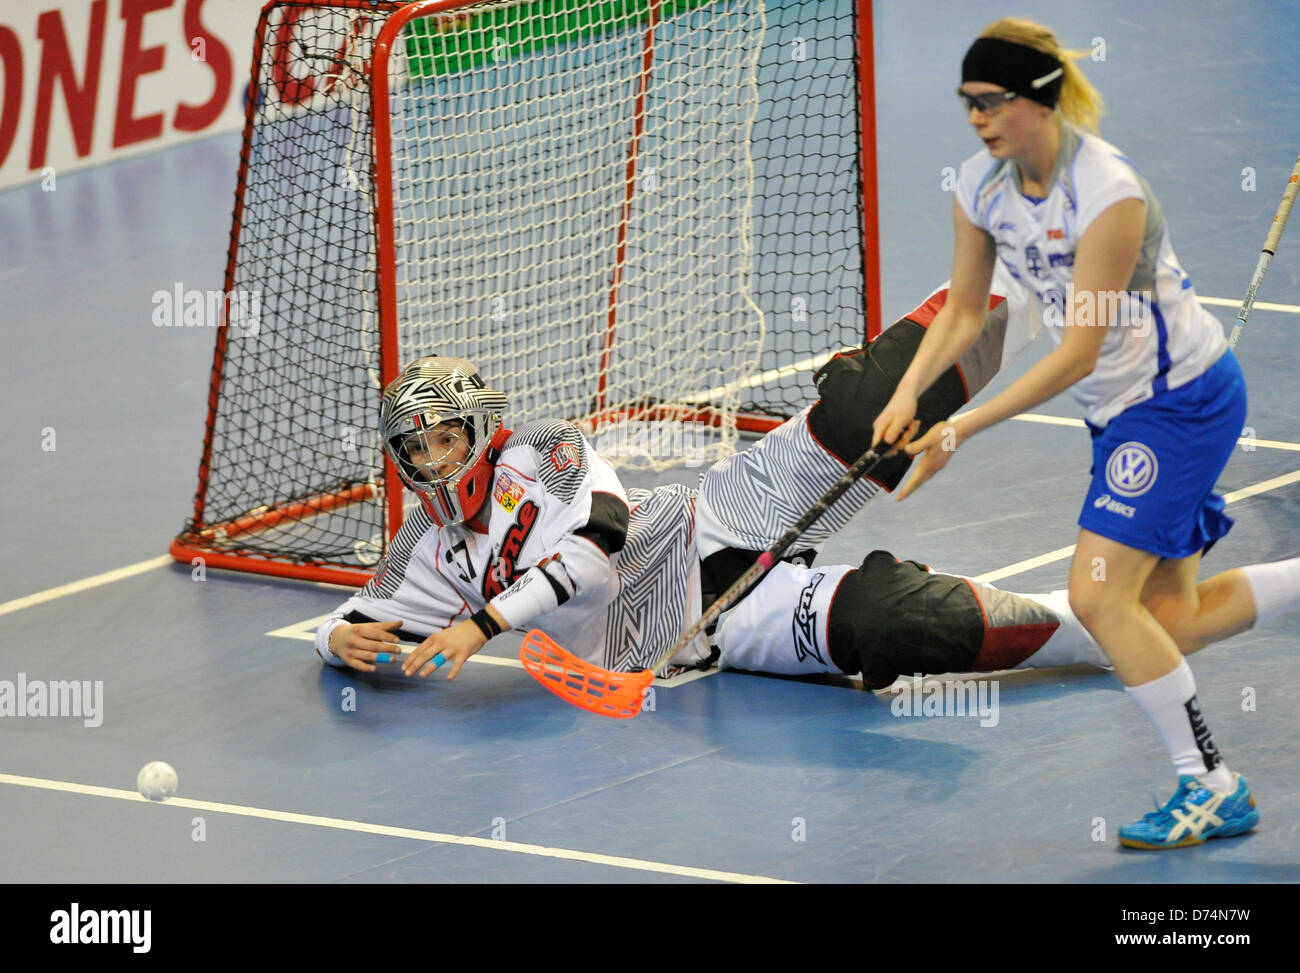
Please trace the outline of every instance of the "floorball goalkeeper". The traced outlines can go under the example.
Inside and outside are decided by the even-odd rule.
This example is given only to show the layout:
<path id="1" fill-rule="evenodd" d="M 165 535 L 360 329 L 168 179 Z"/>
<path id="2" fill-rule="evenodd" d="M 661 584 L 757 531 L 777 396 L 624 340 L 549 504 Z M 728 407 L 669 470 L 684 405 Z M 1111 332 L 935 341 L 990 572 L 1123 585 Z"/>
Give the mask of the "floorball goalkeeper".
<path id="1" fill-rule="evenodd" d="M 402 640 L 420 642 L 402 663 L 405 674 L 426 676 L 445 661 L 451 678 L 493 636 L 508 629 L 541 628 L 569 650 L 604 668 L 632 672 L 646 667 L 870 446 L 874 417 L 888 401 L 947 292 L 942 289 L 868 345 L 836 356 L 814 375 L 820 399 L 746 450 L 711 466 L 695 490 L 678 485 L 630 491 L 574 425 L 565 421 L 532 422 L 512 431 L 503 425 L 507 399 L 486 385 L 473 364 L 459 358 L 429 357 L 411 362 L 383 393 L 380 425 L 385 448 L 422 506 L 408 516 L 370 582 L 335 611 L 316 631 L 316 652 L 329 664 L 369 671 Z M 901 454 L 855 485 L 800 539 L 799 552 L 772 569 L 737 605 L 722 615 L 711 637 L 689 645 L 670 661 L 669 670 L 710 665 L 782 674 L 859 673 L 869 687 L 888 685 L 901 674 L 978 671 L 1078 663 L 1106 664 L 1107 659 L 1070 612 L 1065 591 L 1042 595 L 1016 595 L 874 551 L 860 565 L 815 565 L 816 550 L 882 488 L 890 491 L 903 478 L 910 460 Z M 982 339 L 919 399 L 922 432 L 966 403 L 1037 332 L 1036 310 L 1013 280 L 997 280 Z M 1189 631 L 1185 653 L 1232 632 Z"/>

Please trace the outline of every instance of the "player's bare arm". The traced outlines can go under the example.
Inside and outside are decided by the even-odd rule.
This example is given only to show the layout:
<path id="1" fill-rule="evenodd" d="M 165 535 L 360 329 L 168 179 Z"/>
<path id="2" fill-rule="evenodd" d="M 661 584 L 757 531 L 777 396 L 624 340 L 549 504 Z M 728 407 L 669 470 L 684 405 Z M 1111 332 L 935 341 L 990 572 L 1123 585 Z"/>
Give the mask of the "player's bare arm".
<path id="1" fill-rule="evenodd" d="M 912 429 L 919 396 L 973 344 L 983 328 L 988 310 L 989 295 L 996 259 L 996 251 L 992 237 L 969 221 L 958 203 L 954 200 L 954 227 L 956 238 L 952 279 L 947 300 L 929 327 L 909 367 L 899 382 L 892 398 L 873 422 L 874 441 L 893 443 Z"/>

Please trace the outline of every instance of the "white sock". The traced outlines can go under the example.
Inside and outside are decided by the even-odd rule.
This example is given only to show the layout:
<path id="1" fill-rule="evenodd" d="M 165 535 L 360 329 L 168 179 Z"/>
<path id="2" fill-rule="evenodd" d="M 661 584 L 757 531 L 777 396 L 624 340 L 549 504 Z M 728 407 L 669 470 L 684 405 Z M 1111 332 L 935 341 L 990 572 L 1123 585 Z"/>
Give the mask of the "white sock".
<path id="1" fill-rule="evenodd" d="M 1300 605 L 1300 557 L 1281 561 L 1247 566 L 1241 569 L 1244 573 L 1254 597 L 1256 613 L 1255 627 L 1267 623 Z"/>
<path id="2" fill-rule="evenodd" d="M 1025 668 L 1063 666 L 1083 663 L 1107 667 L 1112 664 L 1101 648 L 1082 625 L 1070 609 L 1067 590 L 1060 590 L 1045 594 L 1024 594 L 1019 596 L 1042 605 L 1050 610 L 1060 620 L 1060 625 L 1050 638 L 1033 654 L 1014 667 Z"/>
<path id="3" fill-rule="evenodd" d="M 1125 688 L 1130 697 L 1146 715 L 1162 738 L 1172 758 L 1177 774 L 1195 776 L 1212 789 L 1225 792 L 1233 790 L 1233 778 L 1217 751 L 1201 715 L 1193 675 L 1184 658 L 1175 670 L 1155 680 L 1138 686 Z"/>

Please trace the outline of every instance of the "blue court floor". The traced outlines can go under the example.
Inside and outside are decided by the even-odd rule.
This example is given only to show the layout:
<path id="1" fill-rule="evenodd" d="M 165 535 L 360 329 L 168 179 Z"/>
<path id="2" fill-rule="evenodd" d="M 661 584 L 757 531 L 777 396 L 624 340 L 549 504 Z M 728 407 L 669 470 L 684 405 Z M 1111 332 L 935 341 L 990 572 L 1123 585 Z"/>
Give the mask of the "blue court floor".
<path id="1" fill-rule="evenodd" d="M 1295 716 L 1300 673 L 1300 613 L 1209 648 L 1191 660 L 1208 721 L 1230 765 L 1250 775 L 1263 816 L 1255 834 L 1161 856 L 1119 850 L 1114 831 L 1170 794 L 1174 783 L 1163 745 L 1108 671 L 1077 667 L 1000 676 L 997 725 L 972 717 L 908 717 L 852 680 L 797 680 L 722 672 L 656 690 L 654 710 L 622 723 L 566 707 L 519 670 L 505 636 L 452 682 L 323 668 L 309 643 L 313 622 L 344 600 L 345 590 L 212 571 L 201 581 L 163 557 L 193 498 L 214 335 L 209 328 L 154 328 L 150 295 L 163 288 L 220 288 L 239 139 L 225 135 L 135 160 L 0 193 L 0 312 L 5 346 L 0 471 L 0 680 L 103 680 L 102 719 L 0 717 L 0 860 L 9 882 L 691 882 L 695 881 L 1145 883 L 1300 882 L 1300 733 Z M 1075 47 L 1104 46 L 1105 59 L 1083 65 L 1110 103 L 1101 133 L 1136 161 L 1161 199 L 1181 262 L 1224 323 L 1231 323 L 1300 143 L 1293 107 L 1300 98 L 1300 7 L 1286 3 L 1050 2 L 1033 11 Z M 825 563 L 856 562 L 876 548 L 1029 593 L 1063 587 L 1074 528 L 1088 457 L 1088 435 L 1078 422 L 1011 421 L 980 437 L 906 505 L 879 498 L 825 550 Z M 951 201 L 943 175 L 978 148 L 952 95 L 962 51 L 982 26 L 1006 11 L 1000 2 L 877 2 L 882 251 L 886 320 L 908 311 L 949 274 Z M 1300 554 L 1300 226 L 1283 241 L 1238 353 L 1251 391 L 1249 425 L 1262 445 L 1237 451 L 1219 483 L 1238 525 L 1207 559 L 1203 573 Z M 155 806 L 135 794 L 135 773 L 148 760 L 168 760 L 180 773 L 179 797 Z M 60 587 L 134 565 L 123 577 L 70 593 Z M 1077 421 L 1078 409 L 1062 397 L 1035 414 Z M 695 481 L 696 469 L 626 481 L 629 485 Z M 999 388 L 1043 351 L 1041 347 L 997 380 Z"/>

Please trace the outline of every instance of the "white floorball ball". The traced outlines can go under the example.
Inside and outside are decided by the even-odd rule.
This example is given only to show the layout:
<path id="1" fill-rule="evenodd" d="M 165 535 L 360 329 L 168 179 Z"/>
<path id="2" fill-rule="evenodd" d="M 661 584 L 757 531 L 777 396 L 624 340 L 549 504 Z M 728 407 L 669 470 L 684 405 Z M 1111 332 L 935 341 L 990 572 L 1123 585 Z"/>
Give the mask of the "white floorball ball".
<path id="1" fill-rule="evenodd" d="M 177 793 L 178 779 L 176 771 L 166 762 L 154 761 L 145 765 L 139 772 L 137 779 L 137 786 L 140 793 L 151 801 L 163 801 Z"/>

